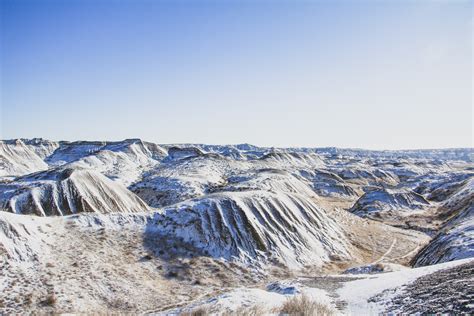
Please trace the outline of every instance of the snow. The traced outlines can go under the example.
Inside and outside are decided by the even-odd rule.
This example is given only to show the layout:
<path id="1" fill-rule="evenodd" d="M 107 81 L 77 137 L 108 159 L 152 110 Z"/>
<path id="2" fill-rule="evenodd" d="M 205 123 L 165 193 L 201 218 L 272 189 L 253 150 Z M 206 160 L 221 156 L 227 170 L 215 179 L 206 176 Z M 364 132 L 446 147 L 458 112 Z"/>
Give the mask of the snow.
<path id="1" fill-rule="evenodd" d="M 14 176 L 26 174 L 47 169 L 48 166 L 39 155 L 21 140 L 17 140 L 15 141 L 0 141 L 0 177 L 5 176 Z"/>
<path id="2" fill-rule="evenodd" d="M 150 209 L 142 200 L 120 184 L 109 179 L 97 172 L 85 169 L 61 169 L 54 172 L 48 171 L 30 178 L 26 177 L 14 184 L 10 189 L 8 185 L 3 187 L 4 192 L 0 197 L 5 210 L 19 214 L 34 214 L 42 216 L 72 214 L 82 212 L 108 213 L 113 212 L 139 212 Z"/>
<path id="3" fill-rule="evenodd" d="M 384 297 L 384 301 L 387 302 L 402 290 L 402 286 L 406 285 L 414 281 L 420 277 L 440 270 L 449 268 L 473 261 L 473 259 L 464 259 L 431 266 L 411 269 L 406 269 L 399 271 L 373 275 L 364 279 L 356 280 L 345 283 L 343 287 L 336 292 L 341 299 L 348 303 L 344 313 L 355 315 L 378 315 L 384 312 L 384 302 L 369 302 L 370 298 L 388 289 L 396 289 L 396 291 L 390 292 Z"/>
<path id="4" fill-rule="evenodd" d="M 334 310 L 335 314 L 337 314 L 331 299 L 326 291 L 314 288 L 310 288 L 302 285 L 295 281 L 290 282 L 286 282 L 286 286 L 294 289 L 289 292 L 278 292 L 268 289 L 274 283 L 267 286 L 267 290 L 258 288 L 237 288 L 220 295 L 204 300 L 199 301 L 181 308 L 172 309 L 156 315 L 178 315 L 185 312 L 190 312 L 200 308 L 204 308 L 208 310 L 212 313 L 235 313 L 247 308 L 258 307 L 260 309 L 258 314 L 269 315 L 278 315 L 277 310 L 289 299 L 295 296 L 304 295 L 313 301 L 325 305 Z"/>
<path id="5" fill-rule="evenodd" d="M 460 259 L 474 257 L 474 179 L 470 179 L 465 185 L 460 188 L 457 192 L 444 202 L 441 208 L 443 211 L 443 215 L 449 219 L 442 227 L 427 247 L 420 252 L 416 259 L 415 265 L 420 266 L 450 261 Z"/>
<path id="6" fill-rule="evenodd" d="M 133 139 L 115 142 L 101 141 L 56 142 L 40 139 L 0 141 L 0 254 L 4 255 L 10 274 L 4 278 L 14 282 L 23 274 L 16 272 L 18 268 L 41 283 L 46 274 L 44 264 L 55 257 L 61 274 L 79 260 L 84 267 L 79 274 L 93 271 L 95 279 L 86 279 L 94 289 L 79 300 L 80 304 L 94 301 L 97 306 L 108 306 L 115 290 L 130 291 L 133 297 L 143 296 L 156 307 L 158 299 L 127 284 L 132 281 L 150 290 L 172 281 L 162 275 L 169 266 L 184 261 L 202 262 L 195 269 L 206 268 L 206 262 L 219 262 L 228 271 L 233 263 L 249 275 L 269 276 L 265 283 L 246 287 L 237 282 L 218 293 L 202 285 L 203 297 L 173 298 L 172 291 L 167 292 L 168 308 L 182 302 L 186 311 L 204 303 L 214 310 L 235 311 L 241 306 L 252 307 L 259 303 L 270 309 L 280 306 L 289 297 L 305 294 L 333 308 L 339 299 L 348 303 L 346 312 L 352 314 L 377 314 L 384 308 L 366 300 L 377 294 L 387 301 L 407 284 L 418 277 L 463 261 L 454 260 L 474 257 L 473 193 L 473 149 L 460 149 L 409 151 L 373 151 L 331 148 L 265 148 L 247 144 L 231 145 L 208 145 L 198 144 L 160 145 Z M 306 274 L 327 272 L 336 273 L 346 269 L 346 275 L 331 278 L 349 279 L 342 289 L 309 287 L 287 276 L 297 271 Z M 369 217 L 376 213 L 398 214 L 389 222 L 384 216 L 377 218 L 378 222 L 360 218 L 346 210 Z M 159 251 L 170 251 L 167 242 L 182 248 L 178 259 Z M 55 285 L 72 284 L 71 289 L 62 289 L 73 293 L 86 284 L 81 280 L 70 283 L 59 282 Z M 405 226 L 431 229 L 430 235 L 401 228 Z M 179 285 L 194 293 L 201 291 L 192 285 L 176 281 L 173 286 Z M 405 267 L 411 263 L 433 266 L 414 269 Z M 118 266 L 122 259 L 129 260 L 116 271 L 110 257 Z M 115 276 L 113 280 L 101 274 L 104 268 Z M 19 312 L 18 305 L 11 304 L 9 312 Z M 117 281 L 126 274 L 130 281 Z M 0 289 L 8 290 L 4 282 L 0 282 Z M 79 252 L 67 248 L 73 243 Z M 157 275 L 161 283 L 154 283 Z"/>
<path id="7" fill-rule="evenodd" d="M 371 216 L 371 213 L 385 212 L 390 210 L 394 210 L 400 212 L 406 211 L 410 212 L 428 207 L 430 204 L 424 197 L 412 191 L 398 191 L 387 189 L 381 189 L 377 188 L 366 193 L 354 204 L 350 211 L 362 217 Z"/>
<path id="8" fill-rule="evenodd" d="M 9 258 L 20 263 L 31 263 L 33 258 L 39 254 L 48 252 L 47 246 L 48 236 L 45 232 L 49 227 L 44 224 L 53 222 L 55 220 L 32 216 L 20 216 L 4 212 L 0 212 L 0 245 L 6 252 Z"/>
<path id="9" fill-rule="evenodd" d="M 183 202 L 163 210 L 163 216 L 156 218 L 156 229 L 161 234 L 173 234 L 205 251 L 214 257 L 237 260 L 246 263 L 274 261 L 283 263 L 291 267 L 300 267 L 305 264 L 321 265 L 329 260 L 329 254 L 338 255 L 342 258 L 350 258 L 348 242 L 340 226 L 327 215 L 326 211 L 320 208 L 309 199 L 301 195 L 278 193 L 272 193 L 264 191 L 248 191 L 244 192 L 226 192 L 209 195 L 203 198 Z"/>

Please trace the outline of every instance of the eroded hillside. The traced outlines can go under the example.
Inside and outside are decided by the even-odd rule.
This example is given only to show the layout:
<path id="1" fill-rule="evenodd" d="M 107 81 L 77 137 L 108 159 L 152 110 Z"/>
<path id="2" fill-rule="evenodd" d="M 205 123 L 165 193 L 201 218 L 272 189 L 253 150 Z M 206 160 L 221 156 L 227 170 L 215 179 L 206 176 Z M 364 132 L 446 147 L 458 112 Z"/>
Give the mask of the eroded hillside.
<path id="1" fill-rule="evenodd" d="M 57 142 L 36 139 L 0 141 L 0 289 L 2 293 L 0 309 L 7 313 L 39 311 L 46 312 L 100 312 L 181 313 L 203 307 L 208 313 L 222 313 L 257 307 L 261 313 L 277 313 L 279 306 L 293 296 L 306 295 L 336 313 L 349 313 L 370 300 L 378 311 L 407 310 L 402 306 L 390 306 L 382 292 L 401 287 L 433 271 L 455 266 L 458 259 L 470 260 L 474 253 L 472 180 L 474 172 L 473 149 L 383 152 L 329 148 L 269 149 L 246 144 L 223 146 L 201 145 L 160 145 L 133 139 L 120 142 Z M 361 277 L 377 299 L 356 296 L 342 288 Z M 384 274 L 385 288 L 367 277 L 371 274 Z M 411 276 L 401 283 L 393 282 L 398 274 Z"/>

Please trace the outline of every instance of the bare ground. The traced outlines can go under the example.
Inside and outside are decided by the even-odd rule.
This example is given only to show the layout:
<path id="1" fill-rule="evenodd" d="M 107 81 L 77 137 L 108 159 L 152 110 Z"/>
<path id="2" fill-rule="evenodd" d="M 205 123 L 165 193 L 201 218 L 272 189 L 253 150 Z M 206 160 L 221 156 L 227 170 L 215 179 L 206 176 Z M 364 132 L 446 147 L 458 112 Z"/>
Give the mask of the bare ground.
<path id="1" fill-rule="evenodd" d="M 167 240 L 152 235 L 147 236 L 140 230 L 126 226 L 118 230 L 79 227 L 72 221 L 64 221 L 63 225 L 54 228 L 49 244 L 48 255 L 36 259 L 30 263 L 18 265 L 0 256 L 0 287 L 2 294 L 0 301 L 0 313 L 8 314 L 18 312 L 26 313 L 33 312 L 46 313 L 81 312 L 86 313 L 125 312 L 136 313 L 157 312 L 187 305 L 192 302 L 214 296 L 236 287 L 264 287 L 265 282 L 291 278 L 298 275 L 313 276 L 313 281 L 323 284 L 315 287 L 333 287 L 332 294 L 342 282 L 341 278 L 325 279 L 323 275 L 329 273 L 338 273 L 349 267 L 379 261 L 406 264 L 428 239 L 423 233 L 406 231 L 376 222 L 351 216 L 338 207 L 343 204 L 326 203 L 332 216 L 344 226 L 353 246 L 353 261 L 343 261 L 339 258 L 333 258 L 331 263 L 321 268 L 309 266 L 301 271 L 290 271 L 280 266 L 274 266 L 265 271 L 257 272 L 240 265 L 211 258 L 177 240 Z"/>
<path id="2" fill-rule="evenodd" d="M 0 260 L 0 286 L 2 293 L 0 300 L 0 313 L 8 314 L 18 312 L 52 312 L 56 313 L 71 312 L 135 312 L 158 311 L 184 305 L 192 301 L 214 295 L 238 285 L 254 285 L 261 281 L 264 276 L 249 272 L 245 267 L 202 256 L 191 258 L 176 256 L 160 257 L 151 252 L 144 245 L 142 232 L 125 228 L 119 231 L 113 230 L 78 229 L 72 222 L 57 231 L 47 260 L 39 259 L 27 265 L 16 265 L 7 260 Z M 174 246 L 169 243 L 157 244 L 157 254 L 162 247 L 164 252 L 173 253 L 168 249 Z"/>

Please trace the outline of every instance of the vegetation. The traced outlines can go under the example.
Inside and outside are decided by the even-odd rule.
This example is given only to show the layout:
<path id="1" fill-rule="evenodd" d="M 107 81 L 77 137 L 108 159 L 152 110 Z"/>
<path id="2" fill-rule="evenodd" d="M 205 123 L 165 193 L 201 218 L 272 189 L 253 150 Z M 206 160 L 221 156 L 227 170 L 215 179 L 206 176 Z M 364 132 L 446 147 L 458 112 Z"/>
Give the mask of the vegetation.
<path id="1" fill-rule="evenodd" d="M 304 295 L 298 295 L 300 296 L 295 296 L 289 299 L 278 309 L 275 312 L 279 313 L 279 315 L 312 316 L 330 316 L 334 315 L 334 311 L 327 306 L 319 303 L 312 300 L 308 297 Z"/>
<path id="2" fill-rule="evenodd" d="M 46 298 L 43 302 L 44 305 L 48 306 L 52 306 L 56 305 L 57 301 L 56 296 L 53 294 L 51 294 L 46 297 Z"/>

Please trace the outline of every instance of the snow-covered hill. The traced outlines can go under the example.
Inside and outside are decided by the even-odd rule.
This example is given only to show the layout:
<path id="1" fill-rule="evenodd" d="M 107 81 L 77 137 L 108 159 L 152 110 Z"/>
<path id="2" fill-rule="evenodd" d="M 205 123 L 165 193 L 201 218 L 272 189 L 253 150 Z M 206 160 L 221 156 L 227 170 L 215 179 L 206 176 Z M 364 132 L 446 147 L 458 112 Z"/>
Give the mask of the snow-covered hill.
<path id="1" fill-rule="evenodd" d="M 168 235 L 172 234 L 204 251 L 209 256 L 228 259 L 236 258 L 242 262 L 254 263 L 259 261 L 263 263 L 272 262 L 294 267 L 300 267 L 310 264 L 319 266 L 330 261 L 331 255 L 350 260 L 350 243 L 340 225 L 323 209 L 306 197 L 298 194 L 273 193 L 262 191 L 249 191 L 245 192 L 228 192 L 211 194 L 203 198 L 183 202 L 163 210 L 163 216 L 157 217 L 155 221 L 149 228 L 160 234 Z"/>
<path id="2" fill-rule="evenodd" d="M 385 213 L 397 212 L 396 213 L 410 212 L 422 209 L 428 207 L 430 204 L 424 197 L 412 191 L 396 191 L 388 189 L 374 188 L 364 194 L 354 205 L 350 210 L 354 214 L 364 217 L 379 218 L 385 216 Z"/>
<path id="3" fill-rule="evenodd" d="M 60 167 L 55 169 L 17 178 L 15 182 L 4 185 L 0 196 L 0 210 L 20 214 L 33 214 L 41 216 L 66 215 L 87 212 L 107 213 L 116 212 L 140 212 L 149 208 L 142 200 L 122 185 L 109 179 L 98 172 L 90 170 L 67 168 Z"/>
<path id="4" fill-rule="evenodd" d="M 451 197 L 444 201 L 439 210 L 441 217 L 446 219 L 445 223 L 440 229 L 433 239 L 417 256 L 414 260 L 415 266 L 422 266 L 445 262 L 454 260 L 474 257 L 474 178 L 468 181 L 455 193 Z"/>
<path id="5" fill-rule="evenodd" d="M 0 141 L 0 176 L 14 176 L 26 174 L 37 171 L 47 169 L 48 166 L 46 162 L 37 153 L 32 147 L 27 145 L 23 140 L 13 140 L 11 141 Z M 37 151 L 48 156 L 44 152 L 39 145 Z"/>
<path id="6" fill-rule="evenodd" d="M 0 313 L 69 311 L 90 313 L 107 311 L 141 313 L 169 310 L 207 297 L 219 295 L 224 287 L 255 286 L 261 290 L 231 292 L 231 297 L 263 295 L 264 282 L 289 277 L 296 273 L 315 276 L 324 273 L 361 272 L 382 273 L 399 269 L 412 271 L 410 265 L 425 266 L 474 256 L 473 215 L 474 149 L 391 151 L 327 148 L 267 148 L 250 145 L 156 144 L 140 140 L 55 142 L 41 139 L 0 140 L 0 266 L 5 273 L 0 275 L 0 289 L 6 299 L 0 298 Z M 335 300 L 330 307 L 348 312 Z M 330 301 L 339 294 L 334 289 L 326 299 Z M 31 291 L 28 282 L 34 284 L 37 294 Z M 309 294 L 321 295 L 321 288 Z M 283 294 L 271 295 L 281 301 Z M 351 278 L 349 273 L 340 278 Z"/>

